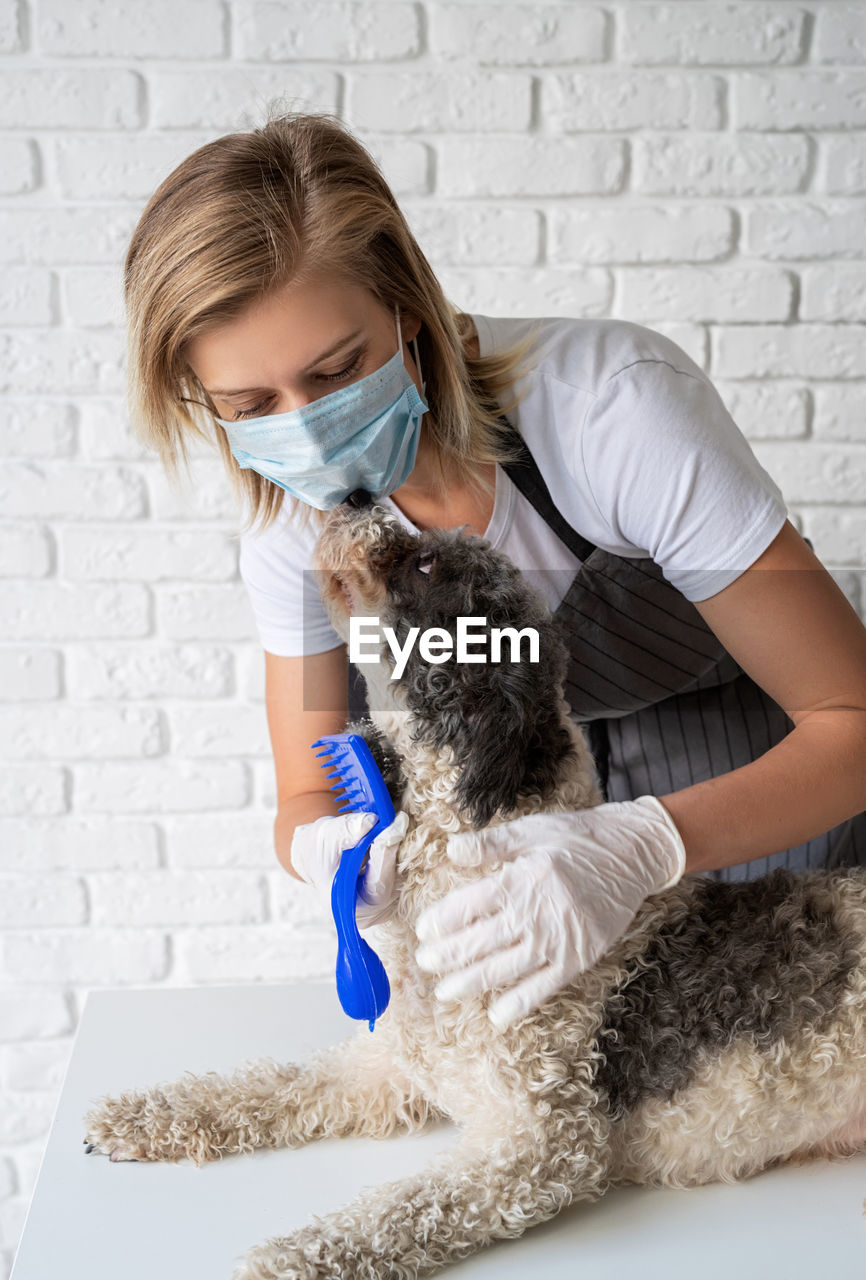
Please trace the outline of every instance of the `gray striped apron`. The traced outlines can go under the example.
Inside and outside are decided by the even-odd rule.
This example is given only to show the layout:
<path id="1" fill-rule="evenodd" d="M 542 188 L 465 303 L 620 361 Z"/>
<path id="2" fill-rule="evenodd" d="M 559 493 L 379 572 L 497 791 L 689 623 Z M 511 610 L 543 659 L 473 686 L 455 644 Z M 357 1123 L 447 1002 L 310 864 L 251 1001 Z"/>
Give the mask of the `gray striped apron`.
<path id="1" fill-rule="evenodd" d="M 564 692 L 574 721 L 585 730 L 606 801 L 619 801 L 676 791 L 751 763 L 784 738 L 794 727 L 792 719 L 735 662 L 692 604 L 665 577 L 652 558 L 629 559 L 603 551 L 577 533 L 557 509 L 531 453 L 514 426 L 501 417 L 522 456 L 517 461 L 500 464 L 523 495 L 581 563 L 554 614 L 570 656 Z M 845 865 L 866 865 L 866 810 L 808 842 L 749 862 L 702 873 L 717 881 L 754 880 L 780 865 L 794 870 Z M 350 720 L 368 714 L 363 678 L 349 662 L 348 696 Z"/>
<path id="2" fill-rule="evenodd" d="M 503 466 L 511 480 L 562 541 L 582 562 L 554 615 L 561 622 L 570 657 L 564 692 L 574 721 L 586 731 L 606 800 L 619 801 L 672 792 L 749 764 L 783 739 L 794 727 L 792 719 L 737 665 L 693 605 L 670 583 L 652 558 L 628 559 L 603 551 L 579 535 L 565 520 L 552 499 L 530 451 L 516 429 L 502 417 L 523 457 Z M 866 865 L 866 810 L 805 843 L 748 862 L 703 873 L 718 881 L 754 880 L 779 866 L 797 870 L 845 865 Z"/>

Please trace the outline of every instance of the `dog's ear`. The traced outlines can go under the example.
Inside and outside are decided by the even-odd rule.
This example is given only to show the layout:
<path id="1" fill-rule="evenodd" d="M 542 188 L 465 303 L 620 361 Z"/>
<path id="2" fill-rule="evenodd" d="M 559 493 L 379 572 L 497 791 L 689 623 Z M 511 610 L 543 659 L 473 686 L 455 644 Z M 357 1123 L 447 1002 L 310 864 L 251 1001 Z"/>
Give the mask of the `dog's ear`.
<path id="1" fill-rule="evenodd" d="M 414 651 L 403 677 L 407 706 L 413 716 L 413 736 L 438 750 L 451 747 L 459 776 L 453 801 L 476 829 L 486 826 L 498 812 L 506 815 L 514 809 L 521 794 L 549 795 L 555 789 L 563 761 L 575 751 L 573 741 L 561 722 L 560 689 L 566 662 L 559 629 L 552 618 L 540 619 L 535 623 L 539 631 L 539 662 L 532 663 L 528 660 L 462 664 L 450 660 L 440 665 L 425 663 Z"/>

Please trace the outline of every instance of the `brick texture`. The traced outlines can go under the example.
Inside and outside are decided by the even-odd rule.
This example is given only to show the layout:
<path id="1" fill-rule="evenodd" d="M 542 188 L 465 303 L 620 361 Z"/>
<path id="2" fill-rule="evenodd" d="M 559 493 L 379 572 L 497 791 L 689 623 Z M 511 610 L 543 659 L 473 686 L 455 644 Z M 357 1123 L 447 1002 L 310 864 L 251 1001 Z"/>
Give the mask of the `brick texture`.
<path id="1" fill-rule="evenodd" d="M 237 510 L 217 455 L 196 442 L 191 481 L 174 486 L 131 428 L 125 398 L 121 265 L 133 227 L 154 187 L 189 151 L 226 132 L 258 126 L 268 104 L 342 114 L 379 163 L 448 296 L 463 307 L 497 315 L 620 317 L 664 331 L 707 371 L 804 531 L 857 608 L 866 606 L 866 430 L 862 406 L 866 363 L 866 9 L 850 0 L 555 2 L 224 0 L 0 0 L 0 617 L 0 1079 L 0 1280 L 8 1275 L 79 1014 L 90 986 L 328 979 L 333 967 L 334 927 L 322 903 L 278 866 L 271 841 L 276 789 L 263 695 L 264 659 L 237 566 Z"/>

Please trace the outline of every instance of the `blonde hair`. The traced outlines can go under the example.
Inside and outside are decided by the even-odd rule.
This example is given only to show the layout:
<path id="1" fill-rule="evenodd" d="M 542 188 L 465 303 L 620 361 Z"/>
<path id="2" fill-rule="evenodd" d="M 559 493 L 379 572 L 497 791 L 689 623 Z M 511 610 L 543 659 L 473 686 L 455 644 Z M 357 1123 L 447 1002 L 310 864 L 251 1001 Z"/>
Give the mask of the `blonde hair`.
<path id="1" fill-rule="evenodd" d="M 277 287 L 324 271 L 366 288 L 385 305 L 421 319 L 417 340 L 430 410 L 423 419 L 438 497 L 444 496 L 450 476 L 459 475 L 477 493 L 491 494 L 480 467 L 516 456 L 498 417 L 520 403 L 513 391 L 535 338 L 532 331 L 512 348 L 474 359 L 465 351 L 472 329 L 470 317 L 447 300 L 376 163 L 343 123 L 332 114 L 276 113 L 272 104 L 265 125 L 250 132 L 228 134 L 197 149 L 162 182 L 147 203 L 131 239 L 124 266 L 124 294 L 127 317 L 129 410 L 137 436 L 158 453 L 170 479 L 177 480 L 180 463 L 189 468 L 188 440 L 193 434 L 218 446 L 236 496 L 248 510 L 244 531 L 257 521 L 267 528 L 287 500 L 321 520 L 325 516 L 252 470 L 238 467 L 211 399 L 184 358 L 184 348 L 196 335 L 238 316 L 248 306 Z"/>

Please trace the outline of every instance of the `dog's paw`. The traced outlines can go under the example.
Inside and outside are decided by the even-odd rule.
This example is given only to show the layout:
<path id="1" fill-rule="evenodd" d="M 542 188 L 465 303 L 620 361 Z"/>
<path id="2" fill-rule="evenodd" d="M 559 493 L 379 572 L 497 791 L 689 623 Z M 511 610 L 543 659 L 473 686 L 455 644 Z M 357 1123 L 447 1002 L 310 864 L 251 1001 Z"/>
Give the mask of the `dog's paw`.
<path id="1" fill-rule="evenodd" d="M 272 1239 L 249 1250 L 237 1265 L 230 1280 L 312 1280 L 321 1274 L 312 1260 L 306 1257 L 292 1236 Z"/>
<path id="2" fill-rule="evenodd" d="M 131 1092 L 122 1094 L 119 1098 L 106 1097 L 85 1116 L 85 1154 L 96 1152 L 107 1155 L 112 1162 L 173 1160 L 179 1157 L 171 1142 L 166 1140 L 171 1117 L 169 1104 L 164 1094 L 155 1090 L 147 1092 Z"/>

